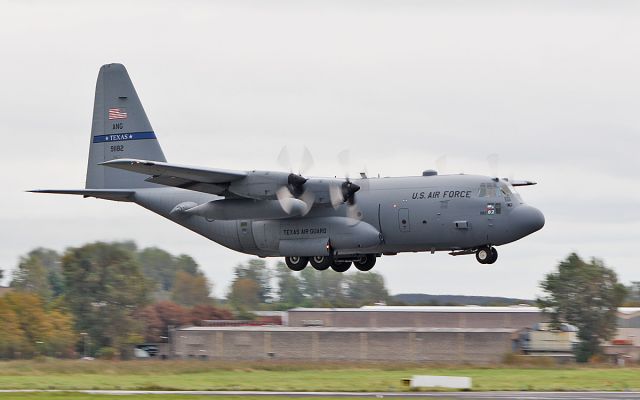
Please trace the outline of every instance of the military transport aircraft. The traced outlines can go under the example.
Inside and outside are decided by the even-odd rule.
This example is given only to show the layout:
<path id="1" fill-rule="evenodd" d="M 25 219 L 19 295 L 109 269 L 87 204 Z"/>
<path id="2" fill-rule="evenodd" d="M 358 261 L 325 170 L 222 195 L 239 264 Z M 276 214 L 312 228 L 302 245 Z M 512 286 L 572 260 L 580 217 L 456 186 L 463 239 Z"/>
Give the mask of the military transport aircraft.
<path id="1" fill-rule="evenodd" d="M 419 176 L 372 178 L 362 174 L 360 179 L 319 178 L 286 172 L 253 170 L 239 171 L 168 163 L 124 66 L 120 64 L 107 64 L 100 69 L 97 81 L 85 189 L 73 190 L 33 190 L 39 193 L 71 194 L 116 201 L 133 202 L 233 250 L 263 257 L 284 257 L 289 268 L 296 271 L 304 269 L 309 262 L 317 270 L 332 269 L 339 272 L 347 271 L 352 264 L 360 271 L 371 270 L 379 256 L 404 252 L 447 251 L 452 255 L 474 254 L 480 263 L 491 264 L 497 260 L 496 246 L 513 242 L 541 229 L 546 221 L 538 209 L 524 203 L 513 187 L 535 184 L 527 181 L 516 181 L 487 176 L 465 175 L 440 175 L 432 170 L 425 171 Z"/>

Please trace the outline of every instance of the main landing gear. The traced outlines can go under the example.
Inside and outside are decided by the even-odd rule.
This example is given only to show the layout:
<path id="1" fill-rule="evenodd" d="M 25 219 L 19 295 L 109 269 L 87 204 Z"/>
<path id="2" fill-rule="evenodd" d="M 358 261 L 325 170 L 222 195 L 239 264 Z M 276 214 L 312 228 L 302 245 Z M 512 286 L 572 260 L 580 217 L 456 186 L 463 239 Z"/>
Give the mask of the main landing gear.
<path id="1" fill-rule="evenodd" d="M 482 247 L 477 250 L 475 254 L 476 255 L 476 259 L 479 263 L 484 264 L 492 264 L 496 262 L 498 258 L 498 252 L 494 247 L 490 246 L 485 246 L 487 247 Z"/>
<path id="2" fill-rule="evenodd" d="M 368 271 L 372 269 L 376 262 L 376 254 L 367 254 L 343 259 L 336 259 L 331 256 L 300 257 L 298 256 L 285 257 L 285 261 L 288 268 L 294 271 L 302 271 L 307 265 L 310 262 L 313 268 L 320 271 L 324 271 L 330 268 L 336 272 L 345 272 L 350 268 L 352 264 L 360 271 Z"/>

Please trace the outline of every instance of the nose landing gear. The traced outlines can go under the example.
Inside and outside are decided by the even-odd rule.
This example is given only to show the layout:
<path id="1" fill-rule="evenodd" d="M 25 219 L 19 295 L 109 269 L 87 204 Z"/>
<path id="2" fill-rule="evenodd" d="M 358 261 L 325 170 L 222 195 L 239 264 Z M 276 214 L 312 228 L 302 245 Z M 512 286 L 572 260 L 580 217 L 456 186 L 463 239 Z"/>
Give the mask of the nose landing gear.
<path id="1" fill-rule="evenodd" d="M 475 254 L 476 255 L 476 259 L 479 263 L 484 264 L 492 264 L 496 262 L 498 258 L 498 253 L 496 249 L 492 246 L 485 246 L 487 247 L 482 247 L 477 250 Z"/>

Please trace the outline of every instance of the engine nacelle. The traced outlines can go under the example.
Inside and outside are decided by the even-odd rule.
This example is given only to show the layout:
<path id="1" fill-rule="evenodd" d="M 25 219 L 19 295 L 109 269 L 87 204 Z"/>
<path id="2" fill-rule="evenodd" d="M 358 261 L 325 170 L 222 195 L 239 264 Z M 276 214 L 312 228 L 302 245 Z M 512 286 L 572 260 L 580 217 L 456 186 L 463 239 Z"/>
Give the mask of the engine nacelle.
<path id="1" fill-rule="evenodd" d="M 233 182 L 228 186 L 228 191 L 241 197 L 261 200 L 276 199 L 276 194 L 279 189 L 288 184 L 289 174 L 284 172 L 260 171 L 250 171 L 245 178 Z"/>

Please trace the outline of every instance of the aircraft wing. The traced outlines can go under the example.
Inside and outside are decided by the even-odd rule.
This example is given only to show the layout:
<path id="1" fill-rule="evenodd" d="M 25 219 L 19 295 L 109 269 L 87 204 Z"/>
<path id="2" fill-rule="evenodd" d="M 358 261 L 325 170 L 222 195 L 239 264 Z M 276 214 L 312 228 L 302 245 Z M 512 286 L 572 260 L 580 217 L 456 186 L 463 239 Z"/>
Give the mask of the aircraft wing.
<path id="1" fill-rule="evenodd" d="M 132 159 L 116 159 L 99 164 L 109 167 L 121 169 L 142 174 L 151 175 L 146 181 L 166 186 L 176 187 L 208 193 L 215 194 L 223 194 L 226 189 L 227 185 L 231 182 L 242 179 L 247 176 L 246 172 L 242 171 L 208 168 L 168 163 L 164 162 Z"/>

